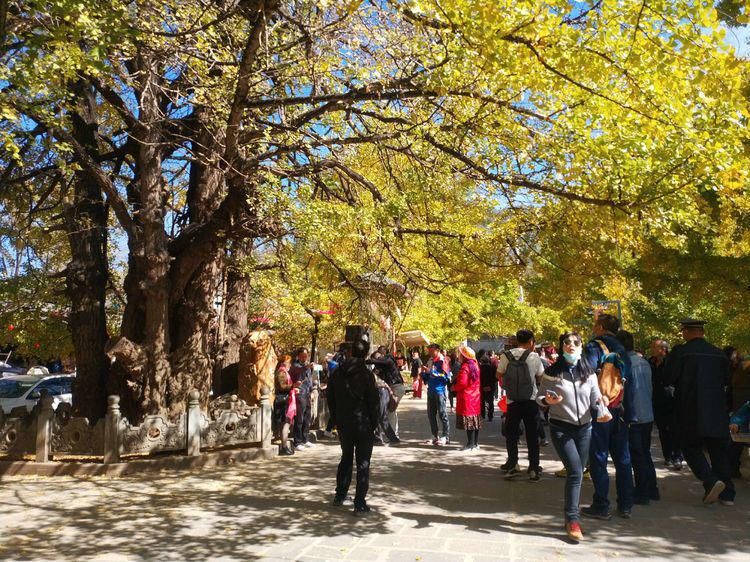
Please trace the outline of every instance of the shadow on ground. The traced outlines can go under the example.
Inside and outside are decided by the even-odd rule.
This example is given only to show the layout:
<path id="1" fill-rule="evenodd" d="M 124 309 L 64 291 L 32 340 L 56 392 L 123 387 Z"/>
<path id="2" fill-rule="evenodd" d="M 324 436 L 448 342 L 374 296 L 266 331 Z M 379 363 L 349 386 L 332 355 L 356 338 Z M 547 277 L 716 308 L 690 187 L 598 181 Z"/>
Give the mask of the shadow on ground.
<path id="1" fill-rule="evenodd" d="M 504 481 L 497 467 L 505 460 L 496 420 L 482 432 L 483 450 L 479 453 L 459 453 L 457 443 L 442 449 L 426 446 L 424 403 L 407 401 L 401 414 L 402 436 L 407 442 L 399 447 L 375 448 L 370 502 L 376 511 L 367 518 L 354 518 L 349 509 L 329 507 L 339 449 L 335 442 L 325 442 L 308 451 L 270 461 L 195 471 L 118 479 L 28 478 L 3 482 L 0 501 L 5 538 L 0 549 L 0 558 L 75 560 L 109 559 L 173 560 L 241 559 L 309 557 L 340 558 L 355 545 L 377 544 L 363 539 L 388 535 L 389 548 L 419 548 L 427 542 L 461 540 L 507 545 L 504 556 L 538 558 L 533 552 L 548 552 L 550 559 L 584 554 L 605 558 L 636 557 L 694 558 L 698 556 L 744 556 L 748 546 L 748 521 L 747 482 L 739 482 L 737 507 L 703 507 L 700 503 L 702 488 L 690 475 L 659 471 L 663 500 L 648 507 L 636 507 L 632 520 L 595 521 L 585 525 L 589 541 L 577 547 L 568 545 L 561 535 L 563 481 L 550 475 L 559 466 L 551 446 L 543 449 L 544 479 L 538 483 Z M 586 505 L 592 496 L 591 484 L 585 484 L 581 504 Z M 322 539 L 310 551 L 311 539 Z"/>

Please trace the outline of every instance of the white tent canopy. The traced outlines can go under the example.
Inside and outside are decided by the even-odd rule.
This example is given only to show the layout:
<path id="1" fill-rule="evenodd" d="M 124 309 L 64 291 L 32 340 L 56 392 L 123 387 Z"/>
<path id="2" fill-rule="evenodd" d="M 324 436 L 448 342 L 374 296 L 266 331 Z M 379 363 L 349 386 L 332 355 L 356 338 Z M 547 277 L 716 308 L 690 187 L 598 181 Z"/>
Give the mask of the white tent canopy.
<path id="1" fill-rule="evenodd" d="M 408 347 L 426 346 L 430 344 L 429 340 L 423 332 L 419 330 L 412 330 L 399 333 L 396 337 L 396 343 Z"/>

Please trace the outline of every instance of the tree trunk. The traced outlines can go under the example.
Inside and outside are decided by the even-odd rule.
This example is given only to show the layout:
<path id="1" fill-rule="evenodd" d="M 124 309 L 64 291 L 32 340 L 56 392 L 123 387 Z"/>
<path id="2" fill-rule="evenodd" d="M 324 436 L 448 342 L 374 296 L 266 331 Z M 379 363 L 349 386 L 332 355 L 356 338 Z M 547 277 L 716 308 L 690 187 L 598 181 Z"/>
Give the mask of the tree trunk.
<path id="1" fill-rule="evenodd" d="M 142 258 L 145 263 L 142 285 L 145 298 L 145 309 L 143 343 L 148 360 L 141 404 L 142 412 L 146 414 L 162 413 L 170 401 L 166 394 L 166 386 L 171 373 L 169 357 L 170 352 L 169 307 L 170 287 L 169 270 L 170 258 L 164 218 L 167 196 L 162 176 L 161 134 L 158 84 L 159 70 L 155 61 L 142 59 L 142 86 L 140 104 L 142 130 L 138 131 L 139 149 L 137 167 L 140 171 L 139 188 L 142 247 Z"/>
<path id="2" fill-rule="evenodd" d="M 107 339 L 105 305 L 108 274 L 107 245 L 107 216 L 101 192 L 97 183 L 87 172 L 80 170 L 75 173 L 73 185 L 73 204 L 65 208 L 65 225 L 71 250 L 71 260 L 67 267 L 67 293 L 70 299 L 71 311 L 68 324 L 75 352 L 77 374 L 73 386 L 75 414 L 88 418 L 92 424 L 106 414 L 106 384 L 109 362 L 104 352 Z M 95 155 L 98 151 L 95 133 L 97 128 L 95 95 L 92 89 L 79 80 L 72 89 L 78 101 L 78 111 L 72 115 L 73 133 L 77 141 Z"/>
<path id="3" fill-rule="evenodd" d="M 184 410 L 190 389 L 198 389 L 203 403 L 207 406 L 214 363 L 217 324 L 214 302 L 221 279 L 223 247 L 217 244 L 207 253 L 202 262 L 193 272 L 181 295 L 171 295 L 172 373 L 167 385 L 167 391 L 170 403 L 169 412 L 171 416 L 176 416 Z M 211 117 L 209 109 L 198 107 L 195 111 L 196 126 L 189 186 L 187 198 L 190 225 L 201 224 L 208 220 L 217 207 L 225 191 L 219 155 L 223 150 L 220 132 L 209 124 Z M 173 282 L 172 291 L 180 291 L 180 284 Z M 195 248 L 187 247 L 182 252 L 192 252 Z"/>
<path id="4" fill-rule="evenodd" d="M 237 241 L 232 247 L 232 251 L 227 269 L 227 279 L 224 300 L 224 337 L 219 350 L 216 363 L 214 387 L 215 394 L 222 388 L 222 373 L 225 373 L 227 368 L 238 363 L 240 358 L 240 347 L 243 339 L 248 333 L 248 296 L 250 285 L 250 276 L 243 270 L 242 263 L 249 254 L 252 244 L 252 239 Z"/>

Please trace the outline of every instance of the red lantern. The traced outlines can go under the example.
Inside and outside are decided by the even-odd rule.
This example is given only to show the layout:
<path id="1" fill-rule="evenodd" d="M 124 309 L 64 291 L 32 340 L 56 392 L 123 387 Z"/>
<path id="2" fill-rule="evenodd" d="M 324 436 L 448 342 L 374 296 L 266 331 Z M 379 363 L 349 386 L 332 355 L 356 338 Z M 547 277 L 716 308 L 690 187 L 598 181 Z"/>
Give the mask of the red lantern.
<path id="1" fill-rule="evenodd" d="M 34 348 L 36 349 L 40 349 L 41 346 L 39 342 L 37 342 L 34 344 Z"/>
<path id="2" fill-rule="evenodd" d="M 16 327 L 12 324 L 9 324 L 8 327 L 8 331 L 13 331 L 15 328 Z"/>

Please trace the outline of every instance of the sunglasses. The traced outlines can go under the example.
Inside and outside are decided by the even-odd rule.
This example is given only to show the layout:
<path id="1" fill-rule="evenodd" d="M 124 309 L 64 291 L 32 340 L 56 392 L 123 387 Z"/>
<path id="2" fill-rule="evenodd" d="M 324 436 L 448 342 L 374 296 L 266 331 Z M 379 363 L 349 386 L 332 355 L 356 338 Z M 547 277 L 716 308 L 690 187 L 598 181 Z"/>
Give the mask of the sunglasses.
<path id="1" fill-rule="evenodd" d="M 581 342 L 580 340 L 568 338 L 568 339 L 563 340 L 563 345 L 572 345 L 576 347 L 581 346 Z"/>

